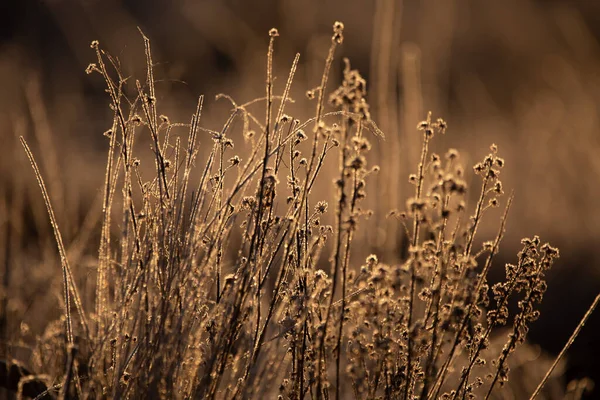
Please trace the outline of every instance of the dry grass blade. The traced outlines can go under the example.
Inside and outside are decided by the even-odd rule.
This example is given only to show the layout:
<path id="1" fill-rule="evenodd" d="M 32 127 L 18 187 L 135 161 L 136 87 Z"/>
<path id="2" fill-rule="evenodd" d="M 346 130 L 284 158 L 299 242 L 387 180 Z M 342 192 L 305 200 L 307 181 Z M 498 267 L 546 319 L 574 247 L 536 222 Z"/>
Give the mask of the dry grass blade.
<path id="1" fill-rule="evenodd" d="M 59 400 L 65 400 L 69 398 L 69 390 L 74 373 L 74 369 L 75 357 L 77 353 L 77 349 L 73 344 L 68 347 L 68 357 L 67 361 L 64 381 L 59 394 Z"/>
<path id="2" fill-rule="evenodd" d="M 560 361 L 564 356 L 577 337 L 587 321 L 594 311 L 600 302 L 600 294 L 598 294 L 592 303 L 580 322 L 567 342 L 559 354 L 556 358 L 552 365 L 545 375 L 543 379 L 537 387 L 533 394 L 531 395 L 530 400 L 534 400 L 539 394 L 547 382 L 550 376 Z"/>
<path id="3" fill-rule="evenodd" d="M 89 331 L 87 322 L 78 291 L 75 285 L 60 231 L 54 213 L 47 190 L 35 159 L 31 151 L 24 138 L 20 137 L 21 143 L 25 150 L 33 169 L 44 199 L 57 244 L 63 273 L 63 292 L 65 305 L 66 327 L 67 338 L 70 344 L 73 344 L 73 336 L 70 300 L 70 295 L 73 295 L 73 299 L 84 331 L 84 335 L 87 339 Z"/>

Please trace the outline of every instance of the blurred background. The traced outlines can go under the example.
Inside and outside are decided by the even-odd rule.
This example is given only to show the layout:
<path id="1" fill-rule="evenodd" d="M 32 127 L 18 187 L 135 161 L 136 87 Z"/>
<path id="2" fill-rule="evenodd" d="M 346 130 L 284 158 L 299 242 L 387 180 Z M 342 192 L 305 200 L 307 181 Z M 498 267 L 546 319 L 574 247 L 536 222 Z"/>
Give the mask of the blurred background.
<path id="1" fill-rule="evenodd" d="M 50 315 L 60 315 L 59 300 L 53 297 L 61 285 L 56 248 L 38 188 L 17 136 L 25 135 L 41 165 L 66 243 L 81 261 L 78 268 L 86 274 L 86 255 L 95 256 L 97 248 L 88 228 L 97 224 L 107 142 L 102 133 L 110 127 L 113 118 L 101 78 L 83 71 L 96 59 L 89 42 L 99 40 L 103 49 L 119 60 L 124 75 L 143 80 L 146 68 L 140 29 L 151 39 L 160 111 L 173 121 L 188 122 L 200 93 L 206 96 L 202 126 L 219 130 L 229 112 L 231 105 L 213 98 L 222 91 L 242 103 L 263 95 L 268 29 L 278 27 L 280 35 L 275 49 L 276 92 L 282 90 L 295 53 L 302 54 L 292 93 L 296 101 L 287 112 L 303 120 L 313 115 L 314 105 L 304 99 L 304 91 L 319 85 L 334 20 L 345 22 L 344 43 L 336 55 L 329 91 L 339 85 L 344 56 L 367 80 L 372 116 L 386 135 L 386 140 L 374 140 L 371 164 L 379 164 L 383 171 L 369 189 L 375 214 L 364 237 L 365 249 L 393 257 L 399 245 L 399 222 L 385 217 L 390 209 L 403 209 L 410 190 L 407 179 L 417 164 L 421 138 L 414 128 L 429 110 L 449 123 L 448 134 L 435 139 L 434 152 L 456 147 L 469 167 L 488 153 L 490 144 L 496 143 L 507 164 L 502 173 L 504 186 L 516 194 L 496 274 L 502 276 L 502 262 L 514 261 L 521 237 L 537 234 L 562 250 L 559 263 L 549 275 L 549 285 L 540 320 L 534 324 L 529 339 L 556 355 L 600 288 L 600 219 L 599 200 L 600 188 L 600 2 L 593 0 L 509 0 L 497 1 L 459 0 L 302 0 L 121 0 L 2 0 L 0 6 L 0 269 L 2 278 L 0 323 L 3 353 L 9 340 L 41 334 Z M 596 312 L 569 353 L 567 379 L 592 375 L 600 388 L 600 313 Z M 490 218 L 481 231 L 480 240 L 490 240 L 497 229 L 497 220 Z"/>

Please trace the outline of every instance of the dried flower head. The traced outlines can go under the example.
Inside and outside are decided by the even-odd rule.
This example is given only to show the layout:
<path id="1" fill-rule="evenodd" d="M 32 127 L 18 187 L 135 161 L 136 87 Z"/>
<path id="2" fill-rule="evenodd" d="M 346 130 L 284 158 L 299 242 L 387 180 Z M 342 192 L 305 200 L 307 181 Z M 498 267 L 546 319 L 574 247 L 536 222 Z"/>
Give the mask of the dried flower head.
<path id="1" fill-rule="evenodd" d="M 319 201 L 315 206 L 315 212 L 321 214 L 322 214 L 326 213 L 328 207 L 328 203 L 325 201 Z"/>

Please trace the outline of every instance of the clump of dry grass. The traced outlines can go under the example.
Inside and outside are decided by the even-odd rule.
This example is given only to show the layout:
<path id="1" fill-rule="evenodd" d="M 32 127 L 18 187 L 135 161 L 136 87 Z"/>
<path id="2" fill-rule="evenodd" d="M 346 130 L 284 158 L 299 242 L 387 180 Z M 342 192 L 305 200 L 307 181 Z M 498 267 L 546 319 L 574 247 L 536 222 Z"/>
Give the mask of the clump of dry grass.
<path id="1" fill-rule="evenodd" d="M 146 81 L 133 83 L 120 74 L 118 61 L 102 51 L 98 42 L 91 43 L 97 59 L 86 71 L 100 75 L 106 83 L 114 122 L 107 132 L 108 148 L 94 305 L 81 302 L 50 202 L 32 153 L 23 141 L 40 183 L 58 243 L 63 269 L 65 315 L 58 331 L 39 341 L 38 360 L 55 378 L 62 397 L 250 398 L 263 396 L 295 399 L 336 397 L 425 399 L 490 398 L 509 378 L 509 358 L 525 340 L 529 325 L 540 316 L 536 309 L 546 289 L 544 275 L 558 257 L 558 250 L 536 238 L 524 239 L 515 263 L 506 265 L 506 279 L 490 287 L 486 277 L 499 250 L 513 196 L 507 198 L 496 237 L 479 246 L 475 235 L 489 209 L 499 207 L 504 191 L 499 175 L 505 164 L 495 145 L 473 171 L 481 178 L 479 199 L 471 212 L 466 205 L 467 183 L 458 152 L 452 148 L 442 157 L 429 151 L 432 139 L 448 130 L 445 122 L 430 115 L 416 127 L 422 136 L 422 152 L 416 172 L 408 177 L 416 189 L 403 212 L 393 212 L 405 230 L 408 247 L 407 257 L 387 265 L 371 254 L 361 266 L 351 266 L 351 255 L 361 220 L 371 214 L 363 205 L 368 181 L 380 168 L 369 163 L 370 141 L 384 136 L 370 117 L 365 81 L 346 59 L 342 83 L 328 97 L 327 88 L 336 50 L 343 40 L 343 24 L 335 22 L 321 83 L 306 94 L 315 101 L 315 116 L 303 122 L 284 114 L 300 55 L 295 57 L 282 95 L 273 94 L 273 54 L 278 30 L 269 31 L 265 96 L 240 104 L 222 94 L 232 105 L 232 113 L 219 132 L 201 128 L 202 96 L 189 123 L 173 123 L 159 112 L 150 42 L 144 35 L 147 66 Z M 325 159 L 337 156 L 336 201 L 331 205 L 313 198 L 312 190 L 322 176 Z M 507 325 L 510 331 L 502 348 L 489 345 L 494 333 Z M 150 136 L 151 154 L 136 150 L 138 135 Z M 241 119 L 244 141 L 234 148 L 233 125 Z M 205 160 L 199 160 L 200 144 L 209 138 L 211 145 Z M 141 168 L 147 162 L 154 166 L 151 175 Z M 252 110 L 264 103 L 264 116 Z"/>

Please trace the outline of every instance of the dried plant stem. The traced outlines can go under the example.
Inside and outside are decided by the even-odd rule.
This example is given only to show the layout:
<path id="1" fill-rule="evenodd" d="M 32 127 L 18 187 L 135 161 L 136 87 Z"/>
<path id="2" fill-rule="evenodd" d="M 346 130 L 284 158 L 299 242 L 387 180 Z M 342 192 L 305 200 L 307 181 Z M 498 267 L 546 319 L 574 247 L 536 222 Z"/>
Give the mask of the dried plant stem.
<path id="1" fill-rule="evenodd" d="M 438 235 L 436 252 L 441 255 L 436 266 L 436 274 L 433 275 L 430 287 L 436 288 L 437 298 L 433 295 L 427 307 L 425 323 L 433 312 L 432 331 L 431 346 L 428 352 L 425 364 L 425 376 L 422 390 L 421 391 L 420 400 L 426 399 L 431 381 L 433 369 L 435 366 L 434 358 L 435 354 L 435 345 L 437 342 L 439 319 L 439 315 L 442 299 L 442 290 L 444 283 L 446 272 L 447 263 L 444 259 L 442 249 L 444 245 L 444 239 L 448 221 L 448 217 L 443 217 L 442 226 Z M 442 210 L 447 208 L 450 199 L 450 195 L 446 195 L 443 203 Z M 437 275 L 438 282 L 436 287 L 436 283 L 434 281 Z M 435 310 L 432 310 L 435 304 Z"/>
<path id="2" fill-rule="evenodd" d="M 320 84 L 317 90 L 319 93 L 317 102 L 316 117 L 314 121 L 314 133 L 315 131 L 311 156 L 308 166 L 309 175 L 313 168 L 313 164 L 317 154 L 318 136 L 316 133 L 323 115 L 325 96 L 325 91 L 331 68 L 334 59 L 335 51 L 337 47 L 337 42 L 334 39 L 329 49 L 328 55 L 326 59 L 325 66 Z"/>
<path id="3" fill-rule="evenodd" d="M 97 333 L 99 334 L 104 331 L 104 314 L 106 310 L 106 306 L 108 293 L 107 280 L 107 275 L 110 262 L 110 231 L 112 203 L 116 186 L 116 174 L 119 168 L 120 162 L 120 154 L 117 163 L 117 167 L 115 167 L 114 156 L 116 152 L 116 133 L 119 126 L 124 136 L 127 129 L 127 123 L 124 112 L 121 107 L 122 87 L 124 81 L 120 75 L 118 84 L 115 84 L 107 71 L 102 52 L 99 47 L 98 42 L 93 42 L 91 47 L 95 50 L 98 63 L 97 70 L 102 76 L 105 81 L 111 100 L 111 105 L 115 114 L 112 127 L 110 131 L 110 142 L 107 160 L 102 210 L 103 218 L 99 250 L 99 259 L 96 283 L 96 300 L 95 309 L 97 321 Z M 115 65 L 109 57 L 110 62 Z M 118 74 L 118 68 L 115 68 Z"/>
<path id="4" fill-rule="evenodd" d="M 257 265 L 257 261 L 259 254 L 258 248 L 260 247 L 257 243 L 261 241 L 261 221 L 263 217 L 265 192 L 267 169 L 270 156 L 270 139 L 273 102 L 273 78 L 272 74 L 273 62 L 273 55 L 275 38 L 278 34 L 275 31 L 270 38 L 267 56 L 266 102 L 266 109 L 264 139 L 265 143 L 261 177 L 258 199 L 258 209 L 256 213 L 256 218 L 254 222 L 254 230 L 250 246 L 249 255 L 249 265 L 253 268 Z M 261 291 L 259 286 L 256 293 L 257 310 L 256 327 L 254 337 L 254 348 L 256 348 L 259 333 L 261 316 L 261 306 L 260 295 Z M 259 268 L 258 273 L 258 280 L 260 283 L 261 277 L 261 272 Z"/>
<path id="5" fill-rule="evenodd" d="M 70 296 L 73 295 L 73 299 L 83 328 L 86 339 L 89 331 L 86 318 L 78 292 L 74 282 L 70 266 L 67 257 L 61 234 L 56 220 L 47 190 L 37 164 L 31 151 L 24 138 L 20 137 L 21 143 L 25 150 L 33 169 L 44 199 L 57 244 L 61 262 L 63 275 L 63 293 L 65 305 L 66 326 L 67 340 L 72 345 L 74 341 L 73 336 L 71 312 L 71 305 Z"/>
<path id="6" fill-rule="evenodd" d="M 252 352 L 252 356 L 247 365 L 243 380 L 246 381 L 252 367 L 256 361 L 260 352 L 267 328 L 273 314 L 280 286 L 284 276 L 282 272 L 277 280 L 277 284 L 266 317 L 262 330 L 256 332 L 255 341 Z M 290 70 L 284 91 L 280 107 L 277 114 L 274 131 L 277 132 L 279 123 L 283 115 L 285 105 L 287 101 L 293 80 L 297 67 L 300 55 L 296 54 Z M 263 273 L 262 280 L 259 276 L 259 282 L 257 290 L 259 303 L 256 307 L 260 307 L 260 292 L 265 283 L 272 265 L 275 260 L 275 256 L 283 245 L 287 235 L 286 233 L 281 239 L 277 245 L 269 263 Z M 268 77 L 272 72 L 272 53 L 268 57 Z M 267 100 L 274 97 L 272 94 L 272 84 L 267 90 Z M 283 152 L 282 142 L 280 136 L 277 151 Z M 257 330 L 261 319 L 257 317 Z M 237 385 L 234 395 L 238 392 L 240 385 Z M 270 124 L 270 115 L 267 118 L 267 125 Z M 269 46 L 269 52 L 272 52 L 272 46 Z M 281 272 L 286 270 L 282 267 Z"/>
<path id="7" fill-rule="evenodd" d="M 529 400 L 534 400 L 547 382 L 550 376 L 560 361 L 564 356 L 577 337 L 587 321 L 594 311 L 600 302 L 600 294 L 598 294 L 578 325 L 569 339 L 559 354 L 554 361 L 552 365 L 534 392 L 531 396 Z"/>
<path id="8" fill-rule="evenodd" d="M 469 235 L 465 248 L 464 255 L 469 256 L 471 252 L 472 248 L 479 224 L 481 220 L 484 209 L 485 196 L 486 196 L 490 179 L 486 176 L 484 179 L 479 199 L 476 206 L 476 211 L 473 220 L 473 224 L 471 229 Z"/>
<path id="9" fill-rule="evenodd" d="M 507 344 L 503 348 L 500 356 L 495 365 L 496 371 L 486 395 L 485 400 L 489 399 L 498 381 L 509 356 L 513 352 L 517 345 L 523 342 L 526 336 L 527 331 L 521 333 L 518 331 L 519 327 L 528 317 L 527 306 L 524 306 L 519 313 L 515 316 L 513 332 L 509 337 Z M 534 290 L 529 290 L 526 294 L 523 300 L 520 301 L 520 304 L 530 304 L 535 297 Z M 543 260 L 538 264 L 533 272 L 535 274 L 543 274 L 544 262 L 548 257 L 546 253 Z M 515 286 L 511 284 L 511 288 L 507 294 L 507 297 L 515 290 Z M 529 261 L 526 255 L 523 255 L 523 264 Z M 522 254 L 526 254 L 524 250 Z"/>
<path id="10" fill-rule="evenodd" d="M 188 140 L 188 145 L 186 151 L 185 166 L 183 176 L 183 184 L 180 190 L 179 198 L 184 202 L 187 196 L 190 175 L 197 153 L 197 139 L 199 128 L 199 124 L 202 112 L 204 97 L 202 94 L 198 99 L 196 111 L 192 116 Z M 177 219 L 177 231 L 183 229 L 183 223 L 184 207 L 180 207 Z"/>
<path id="11" fill-rule="evenodd" d="M 340 367 L 341 357 L 342 339 L 345 313 L 347 296 L 346 297 L 347 274 L 350 258 L 350 250 L 353 238 L 354 238 L 354 227 L 350 226 L 346 234 L 345 252 L 344 259 L 342 266 L 342 298 L 340 299 L 341 305 L 339 325 L 336 350 L 337 350 L 336 361 L 336 399 L 340 399 Z M 353 213 L 355 212 L 357 187 L 357 182 L 356 171 L 354 171 L 353 178 L 353 198 L 350 210 L 350 218 L 354 218 Z"/>
<path id="12" fill-rule="evenodd" d="M 461 335 L 466 328 L 469 320 L 471 318 L 474 306 L 478 303 L 481 289 L 485 282 L 494 257 L 499 250 L 499 246 L 504 234 L 509 211 L 514 199 L 514 193 L 511 193 L 503 214 L 498 232 L 491 251 L 487 258 L 474 292 L 476 296 L 473 303 L 469 304 L 466 313 L 456 334 L 448 355 L 439 372 L 436 380 L 433 386 L 431 394 L 428 398 L 432 399 L 437 397 L 445 379 L 448 369 L 454 358 L 454 356 L 459 344 Z M 441 351 L 442 341 L 437 350 L 438 354 Z M 474 356 L 473 360 L 477 359 Z M 461 382 L 459 389 L 462 384 Z"/>
<path id="13" fill-rule="evenodd" d="M 326 323 L 328 321 L 334 299 L 337 274 L 341 263 L 342 281 L 342 292 L 340 321 L 336 351 L 335 388 L 335 398 L 339 400 L 340 390 L 340 370 L 341 348 L 341 336 L 343 332 L 343 320 L 345 304 L 346 279 L 347 271 L 347 263 L 350 249 L 348 248 L 352 238 L 352 232 L 350 226 L 346 235 L 346 241 L 343 245 L 343 238 L 344 230 L 343 226 L 345 214 L 347 213 L 347 196 L 345 192 L 345 187 L 347 183 L 345 176 L 348 140 L 348 119 L 344 118 L 343 128 L 341 132 L 342 138 L 342 150 L 340 155 L 339 166 L 340 177 L 339 180 L 339 193 L 337 209 L 336 242 L 335 252 L 333 256 L 334 267 L 334 281 L 327 311 Z M 353 175 L 354 181 L 354 187 L 356 187 L 356 171 Z M 342 264 L 341 257 L 345 250 L 345 256 Z M 353 195 L 352 209 L 355 203 L 355 195 Z M 351 217 L 352 210 L 347 214 Z"/>
<path id="14" fill-rule="evenodd" d="M 308 165 L 307 174 L 301 201 L 305 208 L 306 214 L 308 211 L 308 194 L 320 169 L 325 154 L 326 144 L 325 142 L 317 167 L 313 173 L 313 166 L 317 153 L 317 148 L 319 139 L 318 130 L 322 118 L 325 98 L 325 91 L 331 67 L 333 63 L 336 48 L 338 43 L 333 39 L 326 59 L 325 66 L 320 85 L 318 89 L 319 92 L 315 119 L 314 122 L 314 136 L 312 150 L 310 160 Z M 317 368 L 317 399 L 322 398 L 322 371 L 323 355 L 331 306 L 331 302 L 329 303 L 324 325 L 318 341 L 319 345 Z M 334 268 L 331 296 L 333 300 L 337 283 L 337 268 Z M 308 239 L 307 234 L 308 230 L 306 230 L 304 241 L 306 246 Z M 312 180 L 310 178 L 312 172 Z M 308 219 L 306 223 L 308 226 Z"/>
<path id="15" fill-rule="evenodd" d="M 410 262 L 410 283 L 409 304 L 407 328 L 409 332 L 407 340 L 407 362 L 406 383 L 404 399 L 406 400 L 411 396 L 410 389 L 412 377 L 411 335 L 410 331 L 413 319 L 414 307 L 414 301 L 416 286 L 416 278 L 415 263 L 412 259 Z M 420 201 L 424 183 L 424 169 L 429 147 L 429 140 L 428 133 L 424 131 L 423 138 L 424 136 L 420 162 L 418 168 L 417 183 L 415 196 L 415 200 Z M 411 241 L 411 245 L 414 249 L 418 244 L 420 229 L 420 212 L 416 211 L 414 216 L 413 231 L 413 235 Z M 431 113 L 429 113 L 428 122 L 431 117 Z"/>
<path id="16" fill-rule="evenodd" d="M 77 348 L 72 344 L 68 346 L 68 356 L 66 368 L 64 381 L 62 385 L 61 390 L 59 394 L 59 400 L 65 400 L 69 398 L 69 389 L 71 385 L 71 380 L 73 379 L 75 358 L 77 353 Z"/>
<path id="17" fill-rule="evenodd" d="M 487 274 L 491 265 L 493 257 L 497 252 L 501 241 L 503 237 L 507 218 L 510 207 L 514 198 L 512 193 L 508 200 L 503 217 L 502 216 L 500 229 L 497 235 L 492 248 L 480 277 L 477 287 L 475 289 L 476 296 L 475 301 L 468 306 L 467 313 L 467 317 L 470 318 L 472 310 L 479 300 L 480 291 L 487 278 Z M 468 367 L 461 375 L 461 379 L 457 387 L 454 399 L 457 399 L 462 389 L 467 383 L 472 369 L 481 351 L 483 351 L 486 343 L 492 331 L 497 325 L 498 316 L 490 320 L 482 339 L 479 343 L 476 350 L 471 357 Z M 500 307 L 504 307 L 508 303 L 509 295 L 512 294 L 512 290 L 516 284 L 516 278 L 511 285 L 511 289 L 507 295 L 503 299 Z M 461 331 L 459 331 L 459 336 L 464 329 L 461 325 Z"/>

